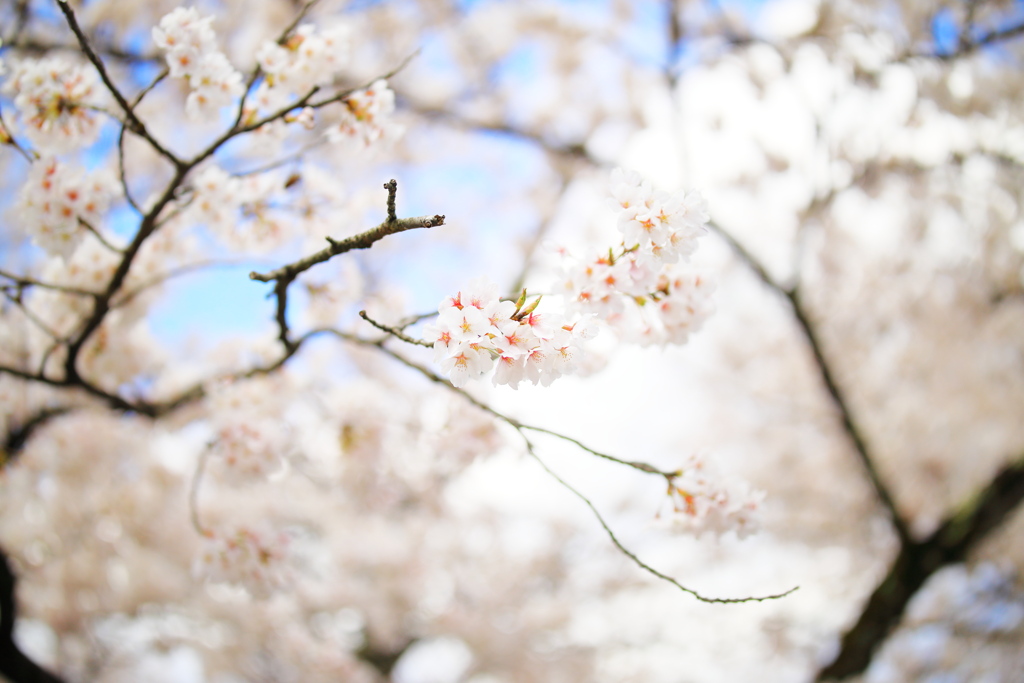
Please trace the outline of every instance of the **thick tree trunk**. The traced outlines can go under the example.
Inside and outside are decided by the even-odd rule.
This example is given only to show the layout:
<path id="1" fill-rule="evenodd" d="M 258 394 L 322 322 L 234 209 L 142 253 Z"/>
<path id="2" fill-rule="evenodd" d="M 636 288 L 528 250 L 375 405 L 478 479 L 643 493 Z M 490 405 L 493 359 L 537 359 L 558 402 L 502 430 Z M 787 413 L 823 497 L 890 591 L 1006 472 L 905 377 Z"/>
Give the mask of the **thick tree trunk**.
<path id="1" fill-rule="evenodd" d="M 5 677 L 12 683 L 63 683 L 61 679 L 51 674 L 27 657 L 18 647 L 13 638 L 13 632 L 16 615 L 16 600 L 15 595 L 16 579 L 5 554 L 0 548 L 0 675 Z"/>

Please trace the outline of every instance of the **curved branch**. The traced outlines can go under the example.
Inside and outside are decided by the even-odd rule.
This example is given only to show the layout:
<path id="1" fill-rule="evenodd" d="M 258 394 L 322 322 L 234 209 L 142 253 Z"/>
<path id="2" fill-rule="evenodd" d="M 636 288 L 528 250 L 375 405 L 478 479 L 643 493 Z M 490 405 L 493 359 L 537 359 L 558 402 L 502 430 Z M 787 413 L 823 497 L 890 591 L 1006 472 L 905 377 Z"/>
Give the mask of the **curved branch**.
<path id="1" fill-rule="evenodd" d="M 675 579 L 659 571 L 643 561 L 634 553 L 624 546 L 594 504 L 583 494 L 559 476 L 536 454 L 534 445 L 524 432 L 530 430 L 551 435 L 575 445 L 588 453 L 649 474 L 656 474 L 670 480 L 678 474 L 662 471 L 646 463 L 625 460 L 599 452 L 584 445 L 576 439 L 548 429 L 525 424 L 492 408 L 428 369 L 384 347 L 383 340 L 371 341 L 329 329 L 316 332 L 329 332 L 347 341 L 364 345 L 374 346 L 401 363 L 421 374 L 431 381 L 442 385 L 466 399 L 472 404 L 513 427 L 524 441 L 528 452 L 548 474 L 590 508 L 613 545 L 639 568 L 661 580 L 665 581 L 702 602 L 722 604 L 736 604 L 781 599 L 798 590 L 799 586 L 777 594 L 736 598 L 720 598 L 708 597 L 685 586 Z"/>

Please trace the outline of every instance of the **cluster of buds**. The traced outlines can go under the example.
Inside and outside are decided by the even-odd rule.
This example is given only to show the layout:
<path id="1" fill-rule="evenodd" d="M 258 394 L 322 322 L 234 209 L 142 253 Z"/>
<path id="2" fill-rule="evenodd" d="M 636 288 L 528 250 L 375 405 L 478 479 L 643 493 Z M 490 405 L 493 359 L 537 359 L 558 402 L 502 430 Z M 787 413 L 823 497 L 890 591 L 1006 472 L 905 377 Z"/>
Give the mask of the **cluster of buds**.
<path id="1" fill-rule="evenodd" d="M 497 366 L 493 379 L 494 385 L 505 384 L 515 389 L 523 379 L 546 386 L 558 377 L 574 371 L 583 354 L 583 342 L 595 335 L 595 328 L 587 318 L 571 322 L 563 316 L 537 312 L 540 296 L 527 305 L 527 295 L 524 289 L 517 301 L 499 298 L 497 285 L 481 279 L 440 304 L 438 322 L 428 328 L 428 333 L 434 340 L 435 360 L 450 377 L 454 386 L 463 387 L 470 378 L 481 376 Z"/>
<path id="2" fill-rule="evenodd" d="M 98 134 L 99 124 L 94 111 L 98 79 L 92 67 L 77 65 L 61 57 L 50 57 L 39 60 L 26 59 L 15 64 L 10 77 L 3 86 L 3 92 L 12 96 L 27 137 L 38 149 L 49 154 L 67 153 L 92 143 Z"/>
<path id="3" fill-rule="evenodd" d="M 197 120 L 208 118 L 216 114 L 217 110 L 243 94 L 245 90 L 241 75 L 217 47 L 215 34 L 212 28 L 213 17 L 200 15 L 195 8 L 177 8 L 164 17 L 152 33 L 156 45 L 166 53 L 165 57 L 171 76 L 188 80 L 191 90 L 186 102 L 186 112 L 191 119 Z"/>

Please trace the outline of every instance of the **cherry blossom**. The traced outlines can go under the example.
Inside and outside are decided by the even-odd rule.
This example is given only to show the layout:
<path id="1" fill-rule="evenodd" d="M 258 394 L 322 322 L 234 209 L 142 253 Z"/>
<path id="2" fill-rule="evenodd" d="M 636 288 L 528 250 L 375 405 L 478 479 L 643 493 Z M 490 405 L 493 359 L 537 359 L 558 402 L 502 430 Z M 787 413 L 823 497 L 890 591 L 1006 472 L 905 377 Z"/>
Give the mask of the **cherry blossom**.
<path id="1" fill-rule="evenodd" d="M 733 530 L 740 539 L 757 532 L 759 528 L 759 507 L 765 496 L 764 492 L 752 490 L 745 482 L 731 482 L 711 473 L 703 458 L 694 455 L 689 457 L 685 465 L 669 480 L 668 493 L 671 503 L 671 511 L 666 521 L 677 531 L 698 535 L 708 532 L 719 535 Z"/>
<path id="2" fill-rule="evenodd" d="M 571 322 L 562 314 L 537 312 L 540 297 L 527 305 L 525 289 L 517 302 L 499 298 L 497 286 L 483 278 L 440 303 L 437 323 L 427 327 L 427 333 L 433 340 L 435 359 L 456 387 L 462 387 L 471 379 L 481 376 L 497 366 L 493 379 L 494 385 L 508 385 L 515 390 L 524 379 L 547 386 L 556 378 L 573 370 L 584 353 L 583 342 L 596 334 L 596 330 L 586 318 Z"/>
<path id="3" fill-rule="evenodd" d="M 315 88 L 329 85 L 347 63 L 349 51 L 349 28 L 343 22 L 322 30 L 311 24 L 303 24 L 282 44 L 272 41 L 265 41 L 256 53 L 257 60 L 266 77 L 253 95 L 261 110 L 275 110 L 282 107 L 292 99 L 306 95 Z"/>
<path id="4" fill-rule="evenodd" d="M 47 154 L 60 154 L 74 151 L 90 144 L 96 139 L 100 129 L 97 113 L 93 110 L 98 100 L 98 79 L 92 67 L 74 63 L 62 57 L 50 57 L 39 60 L 27 59 L 16 62 L 1 91 L 14 97 L 14 103 L 28 139 L 41 151 Z"/>
<path id="5" fill-rule="evenodd" d="M 152 33 L 154 42 L 163 52 L 172 77 L 187 79 L 191 90 L 186 102 L 186 113 L 191 120 L 199 120 L 212 117 L 223 107 L 245 93 L 241 75 L 218 48 L 214 31 L 212 27 L 213 17 L 200 15 L 196 9 L 179 7 L 164 17 Z"/>
<path id="6" fill-rule="evenodd" d="M 293 569 L 290 554 L 290 538 L 288 534 L 263 524 L 243 525 L 209 532 L 195 567 L 196 574 L 214 583 L 226 583 L 243 587 L 257 597 L 265 597 L 288 584 L 292 576 Z"/>
<path id="7" fill-rule="evenodd" d="M 272 175 L 264 174 L 240 177 L 231 175 L 218 166 L 210 164 L 196 177 L 193 196 L 189 205 L 189 211 L 198 221 L 202 221 L 223 243 L 234 249 L 264 252 L 279 246 L 290 237 L 283 222 L 286 218 L 274 206 L 275 194 L 280 188 L 280 182 Z"/>
<path id="8" fill-rule="evenodd" d="M 333 144 L 345 143 L 358 149 L 367 147 L 380 140 L 394 139 L 402 133 L 402 126 L 390 120 L 395 108 L 395 96 L 385 80 L 381 79 L 376 81 L 368 88 L 357 91 L 343 101 L 343 106 L 338 116 L 340 121 L 331 125 L 327 131 L 327 139 Z"/>
<path id="9" fill-rule="evenodd" d="M 31 239 L 48 252 L 68 260 L 88 233 L 82 223 L 97 224 L 107 210 L 116 192 L 115 180 L 106 173 L 86 174 L 81 168 L 59 161 L 55 158 L 43 158 L 33 164 L 19 194 L 17 209 L 22 218 L 31 229 Z"/>

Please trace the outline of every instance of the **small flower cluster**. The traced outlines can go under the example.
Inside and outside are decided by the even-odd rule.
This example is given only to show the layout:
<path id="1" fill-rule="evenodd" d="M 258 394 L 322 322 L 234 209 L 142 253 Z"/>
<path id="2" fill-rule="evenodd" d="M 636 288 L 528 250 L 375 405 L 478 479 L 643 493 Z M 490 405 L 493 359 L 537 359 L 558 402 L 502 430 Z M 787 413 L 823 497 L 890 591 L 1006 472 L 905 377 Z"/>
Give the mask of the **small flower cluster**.
<path id="1" fill-rule="evenodd" d="M 274 421 L 247 419 L 243 416 L 240 418 L 225 420 L 218 430 L 212 452 L 214 457 L 213 464 L 221 478 L 235 484 L 243 484 L 264 479 L 280 470 L 284 463 L 283 454 L 288 451 L 289 442 L 287 429 Z"/>
<path id="2" fill-rule="evenodd" d="M 32 165 L 25 183 L 20 190 L 17 208 L 25 224 L 32 227 L 32 241 L 51 254 L 61 256 L 66 262 L 87 234 L 80 222 L 97 223 L 107 209 L 116 191 L 115 181 L 111 176 L 101 173 L 86 174 L 82 169 L 63 164 L 54 158 L 43 158 Z"/>
<path id="3" fill-rule="evenodd" d="M 45 153 L 56 154 L 71 152 L 89 144 L 95 140 L 99 130 L 99 124 L 95 113 L 90 107 L 95 103 L 98 80 L 94 70 L 89 67 L 77 65 L 61 57 L 51 57 L 39 60 L 24 60 L 14 66 L 11 76 L 3 86 L 3 93 L 13 96 L 15 106 L 24 125 L 26 135 L 35 146 Z"/>
<path id="4" fill-rule="evenodd" d="M 525 289 L 517 302 L 500 299 L 497 286 L 482 278 L 440 304 L 437 324 L 429 327 L 428 332 L 434 339 L 435 360 L 450 377 L 453 385 L 461 388 L 471 378 L 483 375 L 497 365 L 493 378 L 494 385 L 505 384 L 515 389 L 524 379 L 547 386 L 559 376 L 573 372 L 582 356 L 584 340 L 591 338 L 597 331 L 587 318 L 571 323 L 562 316 L 536 312 L 539 298 L 527 306 Z"/>
<path id="5" fill-rule="evenodd" d="M 287 236 L 285 229 L 270 201 L 276 188 L 274 184 L 274 176 L 266 173 L 241 177 L 232 176 L 218 166 L 210 165 L 199 174 L 195 181 L 190 210 L 198 221 L 203 222 L 229 248 L 248 251 L 264 251 L 277 247 Z"/>
<path id="6" fill-rule="evenodd" d="M 327 138 L 331 143 L 353 142 L 360 146 L 368 146 L 383 138 L 393 138 L 401 133 L 402 127 L 388 119 L 395 109 L 395 94 L 388 86 L 385 80 L 379 79 L 368 88 L 357 91 L 344 100 L 340 121 L 331 126 L 327 132 Z"/>
<path id="7" fill-rule="evenodd" d="M 673 506 L 671 525 L 678 531 L 699 534 L 708 531 L 720 535 L 730 530 L 735 531 L 739 538 L 744 538 L 757 532 L 759 525 L 757 514 L 765 493 L 761 491 L 753 491 L 743 482 L 735 483 L 730 487 L 726 487 L 708 474 L 706 464 L 697 456 L 691 456 L 686 466 L 678 471 L 669 481 L 668 494 Z"/>
<path id="8" fill-rule="evenodd" d="M 207 403 L 211 410 L 211 426 L 213 433 L 210 464 L 213 473 L 229 484 L 245 484 L 262 480 L 282 469 L 292 452 L 293 432 L 291 424 L 281 413 L 282 406 L 273 398 L 281 391 L 281 385 L 272 383 L 238 383 L 226 381 L 212 384 L 208 389 Z"/>
<path id="9" fill-rule="evenodd" d="M 323 87 L 331 82 L 347 61 L 349 50 L 349 31 L 343 24 L 318 32 L 313 25 L 303 24 L 282 44 L 272 41 L 264 41 L 255 57 L 266 76 L 255 93 L 255 100 L 262 110 L 275 110 L 287 105 L 291 98 L 304 96 L 316 87 Z"/>
<path id="10" fill-rule="evenodd" d="M 166 60 L 172 77 L 188 79 L 191 90 L 186 102 L 186 112 L 191 120 L 210 118 L 220 108 L 243 94 L 245 90 L 241 75 L 218 48 L 212 25 L 213 17 L 203 16 L 194 8 L 177 8 L 163 18 L 160 23 L 152 32 L 154 41 L 158 47 L 166 52 Z"/>
<path id="11" fill-rule="evenodd" d="M 617 169 L 612 173 L 614 205 L 619 211 L 618 227 L 624 238 L 621 251 L 617 254 L 612 250 L 588 262 L 575 262 L 564 253 L 564 271 L 563 286 L 569 300 L 569 307 L 582 313 L 591 313 L 608 323 L 624 337 L 643 344 L 684 343 L 691 332 L 699 328 L 713 310 L 710 299 L 714 286 L 706 276 L 683 270 L 681 266 L 695 250 L 709 218 L 704 202 L 696 192 L 669 194 L 655 190 L 637 174 Z"/>
<path id="12" fill-rule="evenodd" d="M 274 530 L 266 526 L 251 526 L 241 525 L 223 533 L 209 532 L 194 570 L 198 576 L 212 582 L 234 584 L 245 588 L 253 595 L 263 597 L 286 585 L 291 577 L 290 538 L 287 533 Z"/>
<path id="13" fill-rule="evenodd" d="M 630 251 L 636 251 L 642 261 L 653 260 L 658 263 L 674 263 L 687 258 L 696 250 L 698 238 L 707 232 L 706 225 L 710 218 L 704 199 L 696 192 L 679 192 L 672 194 L 656 190 L 636 172 L 617 168 L 612 173 L 612 186 L 613 206 L 619 210 L 618 227 L 624 238 L 624 246 Z"/>

